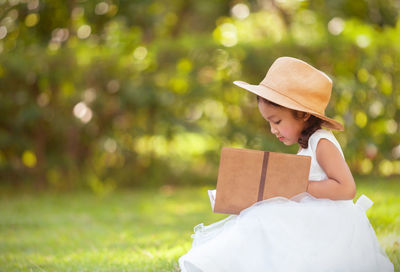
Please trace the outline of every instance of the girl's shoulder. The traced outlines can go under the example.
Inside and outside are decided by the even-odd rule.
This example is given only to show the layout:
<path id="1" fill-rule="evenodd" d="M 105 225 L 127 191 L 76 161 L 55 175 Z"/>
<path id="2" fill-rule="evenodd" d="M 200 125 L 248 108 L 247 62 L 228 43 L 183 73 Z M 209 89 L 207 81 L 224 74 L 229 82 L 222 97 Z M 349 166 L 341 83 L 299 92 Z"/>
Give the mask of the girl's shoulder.
<path id="1" fill-rule="evenodd" d="M 323 138 L 332 138 L 330 139 L 336 138 L 330 130 L 322 129 L 322 128 L 317 130 L 310 136 L 309 141 L 310 141 Z"/>
<path id="2" fill-rule="evenodd" d="M 333 133 L 329 130 L 324 129 L 320 129 L 316 131 L 310 136 L 308 144 L 309 144 L 309 147 L 314 154 L 316 151 L 317 146 L 320 139 L 326 139 L 333 143 L 339 150 L 343 157 L 344 157 L 343 152 L 339 143 Z"/>

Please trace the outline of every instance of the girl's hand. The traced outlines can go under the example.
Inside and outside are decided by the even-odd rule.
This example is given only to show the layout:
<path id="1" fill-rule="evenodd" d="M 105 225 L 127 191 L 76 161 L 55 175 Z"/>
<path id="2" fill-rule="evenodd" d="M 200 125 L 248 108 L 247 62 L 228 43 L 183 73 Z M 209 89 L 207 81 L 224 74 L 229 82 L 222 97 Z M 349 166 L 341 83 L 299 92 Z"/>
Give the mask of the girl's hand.
<path id="1" fill-rule="evenodd" d="M 316 153 L 318 163 L 325 172 L 328 177 L 328 179 L 320 181 L 310 181 L 307 191 L 312 195 L 318 198 L 328 198 L 334 200 L 341 200 L 354 199 L 356 192 L 356 186 L 350 170 L 346 162 L 337 148 L 333 143 L 326 139 L 321 139 L 318 143 Z"/>

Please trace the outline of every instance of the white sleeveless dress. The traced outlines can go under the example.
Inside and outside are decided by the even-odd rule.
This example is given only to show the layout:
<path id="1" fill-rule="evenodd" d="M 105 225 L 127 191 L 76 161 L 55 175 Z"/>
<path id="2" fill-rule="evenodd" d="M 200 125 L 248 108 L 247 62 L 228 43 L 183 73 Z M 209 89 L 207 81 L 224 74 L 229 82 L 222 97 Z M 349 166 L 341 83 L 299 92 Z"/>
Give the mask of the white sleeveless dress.
<path id="1" fill-rule="evenodd" d="M 209 226 L 197 225 L 194 229 L 192 249 L 178 260 L 181 271 L 186 272 L 256 272 L 260 271 L 285 272 L 289 271 L 304 272 L 322 271 L 337 272 L 378 272 L 394 271 L 393 265 L 378 243 L 375 232 L 364 212 L 372 205 L 372 201 L 363 195 L 358 200 L 355 205 L 352 200 L 343 200 L 337 201 L 316 198 L 307 193 L 303 193 L 291 199 L 278 197 L 258 202 L 243 211 L 238 215 L 232 215 Z M 322 180 L 327 178 L 326 174 L 318 164 L 315 151 L 319 140 L 324 137 L 334 143 L 343 155 L 341 148 L 333 134 L 329 131 L 320 129 L 310 137 L 308 149 L 301 149 L 298 154 L 312 156 L 309 180 Z"/>

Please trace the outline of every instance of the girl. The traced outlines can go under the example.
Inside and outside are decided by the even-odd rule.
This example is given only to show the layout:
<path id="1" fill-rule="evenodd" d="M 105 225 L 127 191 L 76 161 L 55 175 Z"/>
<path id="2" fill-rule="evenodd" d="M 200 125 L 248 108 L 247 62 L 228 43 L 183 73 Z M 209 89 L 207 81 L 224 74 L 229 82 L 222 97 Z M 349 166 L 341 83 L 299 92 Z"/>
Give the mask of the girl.
<path id="1" fill-rule="evenodd" d="M 346 162 L 340 146 L 333 133 L 320 127 L 337 130 L 343 130 L 343 126 L 338 122 L 325 116 L 324 112 L 330 98 L 332 82 L 327 75 L 301 60 L 288 57 L 280 57 L 273 63 L 260 85 L 253 85 L 236 80 L 235 84 L 257 95 L 258 107 L 263 118 L 270 124 L 271 132 L 286 145 L 299 144 L 299 150 L 297 154 L 311 156 L 311 164 L 308 191 L 291 198 L 277 197 L 258 202 L 237 215 L 232 215 L 207 227 L 202 224 L 195 227 L 193 246 L 191 250 L 179 259 L 179 265 L 182 271 L 230 271 L 326 271 L 345 272 L 364 271 L 378 272 L 394 271 L 393 265 L 379 245 L 374 231 L 364 212 L 372 205 L 372 201 L 363 195 L 353 204 L 356 189 L 354 180 Z"/>

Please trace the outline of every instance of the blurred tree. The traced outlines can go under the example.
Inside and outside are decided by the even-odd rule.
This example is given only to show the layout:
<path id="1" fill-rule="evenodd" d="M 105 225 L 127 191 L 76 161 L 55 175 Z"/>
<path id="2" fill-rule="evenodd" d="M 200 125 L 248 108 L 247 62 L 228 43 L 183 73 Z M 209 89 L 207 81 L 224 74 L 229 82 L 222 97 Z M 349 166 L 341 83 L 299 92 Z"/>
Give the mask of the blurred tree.
<path id="1" fill-rule="evenodd" d="M 334 80 L 334 90 L 327 114 L 345 123 L 346 132 L 337 134 L 354 173 L 391 175 L 400 173 L 399 98 L 399 52 L 398 48 L 400 28 L 398 17 L 399 2 L 386 0 L 374 1 L 299 1 L 295 0 L 223 1 L 81 1 L 0 0 L 0 138 L 0 174 L 2 183 L 19 184 L 33 183 L 37 187 L 73 188 L 79 186 L 88 186 L 95 190 L 109 190 L 116 186 L 201 183 L 215 181 L 220 148 L 225 145 L 294 152 L 294 148 L 279 147 L 265 131 L 265 124 L 257 112 L 255 98 L 233 85 L 231 81 L 240 79 L 255 83 L 259 82 L 274 59 L 285 54 L 304 59 L 329 74 Z"/>

